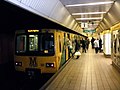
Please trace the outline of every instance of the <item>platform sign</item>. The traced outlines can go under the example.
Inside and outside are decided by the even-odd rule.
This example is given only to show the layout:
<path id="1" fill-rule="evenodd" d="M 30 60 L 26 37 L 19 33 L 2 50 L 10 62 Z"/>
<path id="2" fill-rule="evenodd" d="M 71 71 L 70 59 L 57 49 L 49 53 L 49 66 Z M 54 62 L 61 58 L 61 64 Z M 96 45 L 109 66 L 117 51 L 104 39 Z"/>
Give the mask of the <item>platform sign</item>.
<path id="1" fill-rule="evenodd" d="M 95 33 L 97 31 L 95 30 L 85 30 L 84 28 L 83 32 L 86 33 Z"/>

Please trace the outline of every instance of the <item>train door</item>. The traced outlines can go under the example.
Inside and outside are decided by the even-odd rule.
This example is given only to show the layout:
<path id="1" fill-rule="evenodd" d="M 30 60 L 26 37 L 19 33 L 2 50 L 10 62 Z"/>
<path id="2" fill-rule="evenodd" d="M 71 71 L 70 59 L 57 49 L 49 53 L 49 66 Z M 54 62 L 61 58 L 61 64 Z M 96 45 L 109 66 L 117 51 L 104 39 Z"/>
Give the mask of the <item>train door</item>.
<path id="1" fill-rule="evenodd" d="M 61 54 L 61 59 L 60 68 L 66 61 L 66 55 L 65 42 L 65 33 L 64 35 L 64 39 L 63 37 L 62 41 L 59 42 L 62 42 L 63 45 L 61 45 L 61 43 L 59 43 L 61 48 L 62 56 Z M 59 36 L 59 39 L 60 41 L 62 37 Z"/>

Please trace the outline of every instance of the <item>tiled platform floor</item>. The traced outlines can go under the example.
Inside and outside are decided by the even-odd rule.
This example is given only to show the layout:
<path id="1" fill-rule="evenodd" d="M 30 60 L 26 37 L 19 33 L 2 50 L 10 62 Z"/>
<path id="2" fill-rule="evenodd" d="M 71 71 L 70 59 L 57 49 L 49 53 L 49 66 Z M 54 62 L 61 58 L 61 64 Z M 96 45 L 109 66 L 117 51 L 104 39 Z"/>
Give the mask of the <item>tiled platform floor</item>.
<path id="1" fill-rule="evenodd" d="M 101 53 L 95 54 L 94 50 L 90 48 L 87 53 L 83 53 L 81 57 L 80 58 L 76 60 L 77 59 L 72 59 L 67 65 L 60 73 L 52 82 L 47 88 L 46 90 L 120 90 L 120 73 L 110 64 L 112 63 L 110 58 L 105 58 L 103 54 L 104 53 Z"/>

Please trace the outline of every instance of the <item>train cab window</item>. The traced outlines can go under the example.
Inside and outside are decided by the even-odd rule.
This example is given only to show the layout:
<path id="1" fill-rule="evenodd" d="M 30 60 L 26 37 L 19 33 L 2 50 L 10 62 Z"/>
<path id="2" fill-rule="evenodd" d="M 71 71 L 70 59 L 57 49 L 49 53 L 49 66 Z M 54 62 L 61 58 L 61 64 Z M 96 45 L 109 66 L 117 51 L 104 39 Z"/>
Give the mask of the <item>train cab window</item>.
<path id="1" fill-rule="evenodd" d="M 17 39 L 16 42 L 16 53 L 24 53 L 26 50 L 26 35 L 18 35 L 16 39 Z"/>
<path id="2" fill-rule="evenodd" d="M 38 51 L 38 35 L 29 35 L 29 51 Z"/>
<path id="3" fill-rule="evenodd" d="M 40 37 L 40 52 L 42 52 L 42 54 L 49 55 L 53 55 L 54 53 L 54 35 L 52 33 L 48 33 L 46 34 L 41 34 Z"/>

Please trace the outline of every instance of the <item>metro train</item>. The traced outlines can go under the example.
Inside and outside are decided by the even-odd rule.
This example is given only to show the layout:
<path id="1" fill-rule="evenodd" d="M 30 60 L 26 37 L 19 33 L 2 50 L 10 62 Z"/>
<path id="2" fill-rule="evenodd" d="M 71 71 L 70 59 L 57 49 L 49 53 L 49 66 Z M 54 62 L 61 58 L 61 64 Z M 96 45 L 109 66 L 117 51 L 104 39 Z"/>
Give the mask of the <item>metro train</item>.
<path id="1" fill-rule="evenodd" d="M 15 64 L 15 70 L 18 71 L 25 72 L 29 75 L 33 75 L 37 73 L 42 73 L 40 74 L 47 73 L 54 73 L 67 61 L 68 61 L 71 56 L 67 55 L 69 54 L 68 49 L 67 40 L 68 38 L 72 40 L 73 42 L 75 39 L 79 39 L 84 36 L 82 36 L 71 33 L 70 33 L 64 31 L 53 29 L 43 29 L 39 30 L 20 30 L 16 31 L 15 36 L 15 54 L 14 58 Z"/>

